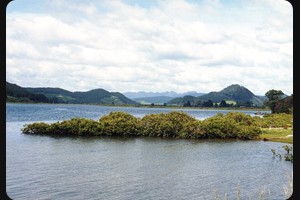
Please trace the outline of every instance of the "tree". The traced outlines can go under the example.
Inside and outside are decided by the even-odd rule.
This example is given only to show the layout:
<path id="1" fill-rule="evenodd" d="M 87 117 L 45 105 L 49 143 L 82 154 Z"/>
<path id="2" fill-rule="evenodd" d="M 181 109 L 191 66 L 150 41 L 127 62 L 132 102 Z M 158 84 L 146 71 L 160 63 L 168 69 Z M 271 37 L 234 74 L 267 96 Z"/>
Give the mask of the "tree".
<path id="1" fill-rule="evenodd" d="M 225 100 L 222 100 L 220 103 L 220 107 L 227 107 L 227 104 Z"/>
<path id="2" fill-rule="evenodd" d="M 293 113 L 293 95 L 289 96 L 283 99 L 278 100 L 275 104 L 274 109 L 274 113 L 285 113 L 290 114 L 288 113 Z"/>
<path id="3" fill-rule="evenodd" d="M 188 101 L 182 105 L 185 107 L 190 107 L 191 106 L 191 102 L 189 101 Z"/>
<path id="4" fill-rule="evenodd" d="M 238 107 L 242 107 L 240 106 L 246 107 L 250 107 L 254 104 L 250 101 L 238 101 L 236 105 Z"/>
<path id="5" fill-rule="evenodd" d="M 281 99 L 284 94 L 281 90 L 275 90 L 274 89 L 267 91 L 265 95 L 268 99 L 264 102 L 265 106 L 268 106 L 271 110 L 273 114 L 275 111 L 275 106 L 277 102 Z"/>
<path id="6" fill-rule="evenodd" d="M 203 101 L 201 100 L 195 100 L 194 103 L 196 107 L 200 107 L 203 106 Z"/>
<path id="7" fill-rule="evenodd" d="M 210 100 L 203 102 L 202 106 L 205 107 L 212 107 L 213 106 L 213 102 Z"/>

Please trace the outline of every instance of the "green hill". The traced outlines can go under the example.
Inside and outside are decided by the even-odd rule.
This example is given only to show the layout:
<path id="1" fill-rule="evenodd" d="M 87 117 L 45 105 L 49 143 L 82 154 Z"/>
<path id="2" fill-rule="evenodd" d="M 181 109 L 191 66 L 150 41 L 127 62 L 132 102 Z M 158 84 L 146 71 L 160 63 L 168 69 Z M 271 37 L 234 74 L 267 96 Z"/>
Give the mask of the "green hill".
<path id="1" fill-rule="evenodd" d="M 218 92 L 210 92 L 201 96 L 197 97 L 187 96 L 180 98 L 175 98 L 168 102 L 168 104 L 177 104 L 181 105 L 187 102 L 188 101 L 192 104 L 197 105 L 202 102 L 204 102 L 210 100 L 214 103 L 219 103 L 223 100 L 228 101 L 233 101 L 242 105 L 246 103 L 256 106 L 262 106 L 263 104 L 263 99 L 253 94 L 251 91 L 244 87 L 237 84 L 234 84 L 229 86 Z"/>
<path id="2" fill-rule="evenodd" d="M 203 100 L 208 101 L 206 100 L 211 100 L 215 103 L 221 102 L 223 100 L 234 100 L 230 98 L 226 95 L 219 92 L 211 92 L 207 94 L 202 96 L 203 97 L 199 97 L 198 100 Z"/>
<path id="3" fill-rule="evenodd" d="M 72 92 L 59 88 L 42 87 L 38 88 L 24 88 L 15 84 L 7 83 L 6 84 L 6 89 L 7 101 L 14 102 L 12 101 L 34 102 L 57 103 L 73 103 L 78 104 L 76 103 L 93 104 L 113 104 L 117 105 L 132 104 L 138 104 L 138 103 L 126 97 L 122 94 L 118 92 L 109 92 L 103 89 L 94 89 L 89 91 L 83 92 Z"/>
<path id="4" fill-rule="evenodd" d="M 13 102 L 41 102 L 48 103 L 49 101 L 49 100 L 45 95 L 41 94 L 36 94 L 29 91 L 15 84 L 12 84 L 8 82 L 6 82 L 6 101 Z"/>
<path id="5" fill-rule="evenodd" d="M 45 95 L 47 98 L 52 99 L 52 102 L 57 103 L 66 103 L 70 102 L 76 98 L 74 98 L 72 96 L 73 93 L 69 91 L 59 88 L 53 88 L 48 87 L 44 88 L 24 88 L 28 91 L 33 93 L 37 93 Z"/>
<path id="6" fill-rule="evenodd" d="M 262 106 L 263 104 L 263 99 L 255 95 L 248 89 L 244 87 L 237 84 L 233 84 L 225 88 L 219 92 L 215 92 L 209 93 L 198 98 L 201 100 L 208 100 L 209 97 L 213 97 L 212 98 L 211 100 L 214 102 L 219 102 L 223 99 L 224 100 L 230 100 L 238 102 L 250 102 L 255 105 L 258 106 Z M 213 94 L 213 95 L 210 94 L 214 93 Z"/>
<path id="7" fill-rule="evenodd" d="M 187 96 L 175 98 L 168 102 L 168 104 L 172 104 L 183 105 L 185 103 L 189 101 L 189 102 L 193 102 L 197 101 L 197 97 L 196 97 L 189 95 L 185 95 Z"/>
<path id="8" fill-rule="evenodd" d="M 89 91 L 81 92 L 71 92 L 63 89 L 57 88 L 27 88 L 29 91 L 42 93 L 43 94 L 47 97 L 52 98 L 56 98 L 61 103 L 73 103 L 100 104 L 114 104 L 118 105 L 129 104 L 138 104 L 138 103 L 126 97 L 122 94 L 118 92 L 109 92 L 103 89 L 94 89 Z"/>
<path id="9" fill-rule="evenodd" d="M 119 92 L 112 92 L 110 93 L 114 96 L 112 97 L 116 97 L 123 102 L 127 104 L 138 104 L 137 102 L 126 97 L 126 96 Z"/>

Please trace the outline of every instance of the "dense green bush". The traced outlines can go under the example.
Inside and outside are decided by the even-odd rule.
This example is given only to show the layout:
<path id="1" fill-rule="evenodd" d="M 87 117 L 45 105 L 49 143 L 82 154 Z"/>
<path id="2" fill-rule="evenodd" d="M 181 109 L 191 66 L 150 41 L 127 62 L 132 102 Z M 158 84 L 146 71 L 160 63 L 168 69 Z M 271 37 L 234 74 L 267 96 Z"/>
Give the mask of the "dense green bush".
<path id="1" fill-rule="evenodd" d="M 230 138 L 249 139 L 253 139 L 257 137 L 261 132 L 260 127 L 256 125 L 255 121 L 249 115 L 249 118 L 246 114 L 240 113 L 227 113 L 226 115 L 220 114 L 214 116 L 203 120 L 202 124 L 201 124 L 205 134 L 207 138 Z"/>
<path id="2" fill-rule="evenodd" d="M 256 139 L 262 132 L 263 131 L 259 128 L 261 127 L 256 126 L 252 126 L 238 125 L 238 129 L 237 136 L 238 139 Z"/>
<path id="3" fill-rule="evenodd" d="M 78 135 L 98 135 L 100 132 L 101 131 L 99 123 L 97 121 L 90 119 L 81 119 L 79 123 L 78 124 Z"/>
<path id="4" fill-rule="evenodd" d="M 148 136 L 169 137 L 180 137 L 180 133 L 186 123 L 196 121 L 196 119 L 183 112 L 169 112 L 171 113 L 167 113 L 153 114 L 145 115 L 141 120 L 139 125 L 140 129 L 140 134 L 143 136 Z"/>
<path id="5" fill-rule="evenodd" d="M 233 119 L 225 117 L 223 114 L 219 114 L 212 117 L 205 119 L 202 123 L 202 127 L 207 138 L 236 138 L 237 136 L 238 128 L 235 121 Z"/>
<path id="6" fill-rule="evenodd" d="M 96 134 L 100 132 L 100 130 L 98 122 L 95 121 L 90 119 L 80 118 L 72 118 L 72 119 L 54 123 L 49 127 L 49 132 L 50 130 L 53 134 L 64 135 L 98 135 Z"/>
<path id="7" fill-rule="evenodd" d="M 249 126 L 254 124 L 255 122 L 255 120 L 251 116 L 244 113 L 238 112 L 228 112 L 225 116 L 226 118 L 233 119 L 237 124 L 242 125 Z"/>
<path id="8" fill-rule="evenodd" d="M 50 125 L 43 122 L 39 122 L 31 124 L 26 124 L 22 130 L 23 133 L 34 134 L 43 134 L 64 135 L 97 135 L 100 131 L 99 127 L 99 123 L 95 121 L 90 119 L 80 118 L 73 118 L 69 120 L 65 120 L 61 122 L 57 122 L 53 123 Z"/>
<path id="9" fill-rule="evenodd" d="M 196 118 L 195 118 L 191 116 L 186 113 L 182 112 L 178 112 L 172 111 L 174 112 L 170 112 L 165 115 L 167 120 L 172 124 L 174 131 L 174 132 L 178 134 L 182 129 L 185 124 L 187 123 L 196 121 Z"/>
<path id="10" fill-rule="evenodd" d="M 79 135 L 79 125 L 80 119 L 76 118 L 74 118 L 70 120 L 66 120 L 56 124 L 54 124 L 58 126 L 54 126 L 55 128 L 54 127 L 53 131 L 57 131 L 59 135 L 60 134 L 75 135 Z"/>
<path id="11" fill-rule="evenodd" d="M 197 139 L 206 138 L 207 136 L 202 126 L 202 122 L 199 120 L 193 120 L 195 121 L 191 121 L 184 124 L 182 129 L 181 129 L 179 137 L 182 138 L 188 138 Z"/>
<path id="12" fill-rule="evenodd" d="M 252 117 L 243 113 L 234 112 L 230 112 L 225 115 L 220 113 L 212 117 L 206 119 L 202 121 L 198 120 L 183 112 L 176 112 L 153 114 L 148 114 L 141 118 L 137 118 L 127 113 L 121 112 L 113 112 L 103 116 L 97 121 L 91 119 L 77 118 L 49 124 L 42 122 L 38 122 L 24 125 L 22 129 L 22 133 L 35 134 L 71 135 L 97 135 L 120 136 L 153 136 L 162 137 L 185 138 L 192 138 L 196 139 L 209 138 L 226 138 L 249 139 L 256 139 L 261 133 L 261 127 L 267 127 L 271 126 L 276 127 L 282 127 L 288 124 L 292 125 L 292 115 L 284 114 L 272 114 L 261 117 Z"/>
<path id="13" fill-rule="evenodd" d="M 170 136 L 174 134 L 172 130 L 172 126 L 171 122 L 167 121 L 166 118 L 165 113 L 160 113 L 162 114 L 153 114 L 145 115 L 141 120 L 139 124 L 140 131 L 140 135 L 145 136 L 151 136 L 166 137 Z"/>
<path id="14" fill-rule="evenodd" d="M 99 120 L 99 125 L 101 130 L 99 134 L 104 135 L 127 136 L 135 136 L 139 134 L 138 126 L 138 122 L 139 120 L 135 117 L 127 113 L 123 112 L 112 112 L 107 115 L 102 116 Z"/>
<path id="15" fill-rule="evenodd" d="M 23 128 L 20 130 L 24 133 L 29 134 L 50 134 L 49 130 L 48 132 L 50 126 L 49 124 L 42 122 L 34 122 L 36 123 L 29 124 L 25 124 Z"/>

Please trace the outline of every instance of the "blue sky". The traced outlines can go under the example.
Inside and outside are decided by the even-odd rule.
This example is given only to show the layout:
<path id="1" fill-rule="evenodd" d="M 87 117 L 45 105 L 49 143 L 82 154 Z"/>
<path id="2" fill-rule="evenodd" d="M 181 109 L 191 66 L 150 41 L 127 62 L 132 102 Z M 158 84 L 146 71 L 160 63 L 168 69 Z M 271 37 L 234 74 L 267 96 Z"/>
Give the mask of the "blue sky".
<path id="1" fill-rule="evenodd" d="M 246 87 L 256 94 L 262 95 L 271 89 L 279 89 L 288 95 L 293 93 L 293 9 L 289 2 L 282 0 L 233 0 L 229 1 L 221 0 L 151 0 L 147 1 L 133 0 L 38 0 L 15 0 L 7 6 L 6 39 L 7 43 L 6 62 L 6 77 L 7 81 L 26 87 L 58 87 L 73 91 L 84 91 L 96 88 L 102 88 L 107 90 L 124 92 L 133 91 L 146 91 L 157 92 L 170 91 L 183 92 L 192 91 L 203 92 L 218 91 L 232 84 L 239 84 Z"/>

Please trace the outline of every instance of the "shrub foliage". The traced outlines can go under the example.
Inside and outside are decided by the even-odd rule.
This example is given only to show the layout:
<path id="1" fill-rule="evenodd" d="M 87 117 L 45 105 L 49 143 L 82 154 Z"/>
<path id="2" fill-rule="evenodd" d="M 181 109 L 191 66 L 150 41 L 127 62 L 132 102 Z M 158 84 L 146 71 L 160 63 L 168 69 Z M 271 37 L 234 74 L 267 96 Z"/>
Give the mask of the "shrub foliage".
<path id="1" fill-rule="evenodd" d="M 181 137 L 180 133 L 183 128 L 185 124 L 196 121 L 196 119 L 183 112 L 171 112 L 169 113 L 152 114 L 146 115 L 141 119 L 139 126 L 140 128 L 140 134 L 143 136 L 148 136 L 169 137 Z"/>
<path id="2" fill-rule="evenodd" d="M 183 112 L 177 112 L 153 114 L 148 114 L 141 118 L 137 118 L 130 114 L 123 112 L 112 112 L 107 115 L 102 116 L 99 120 L 95 120 L 82 118 L 75 118 L 49 124 L 42 122 L 38 122 L 24 125 L 22 129 L 22 133 L 33 134 L 58 135 L 84 135 L 95 136 L 99 135 L 108 136 L 139 136 L 185 138 L 199 139 L 210 138 L 218 138 L 255 139 L 262 133 L 261 128 L 271 126 L 280 127 L 284 127 L 292 124 L 292 115 L 284 114 L 273 114 L 267 115 L 262 118 L 258 117 L 252 117 L 246 114 L 238 112 L 230 112 L 225 115 L 223 114 L 219 114 L 201 121 Z"/>
<path id="3" fill-rule="evenodd" d="M 138 119 L 135 117 L 127 113 L 121 112 L 117 111 L 119 112 L 111 112 L 110 114 L 102 116 L 99 120 L 99 126 L 101 130 L 100 133 L 102 135 L 123 136 L 134 136 L 138 134 Z"/>

